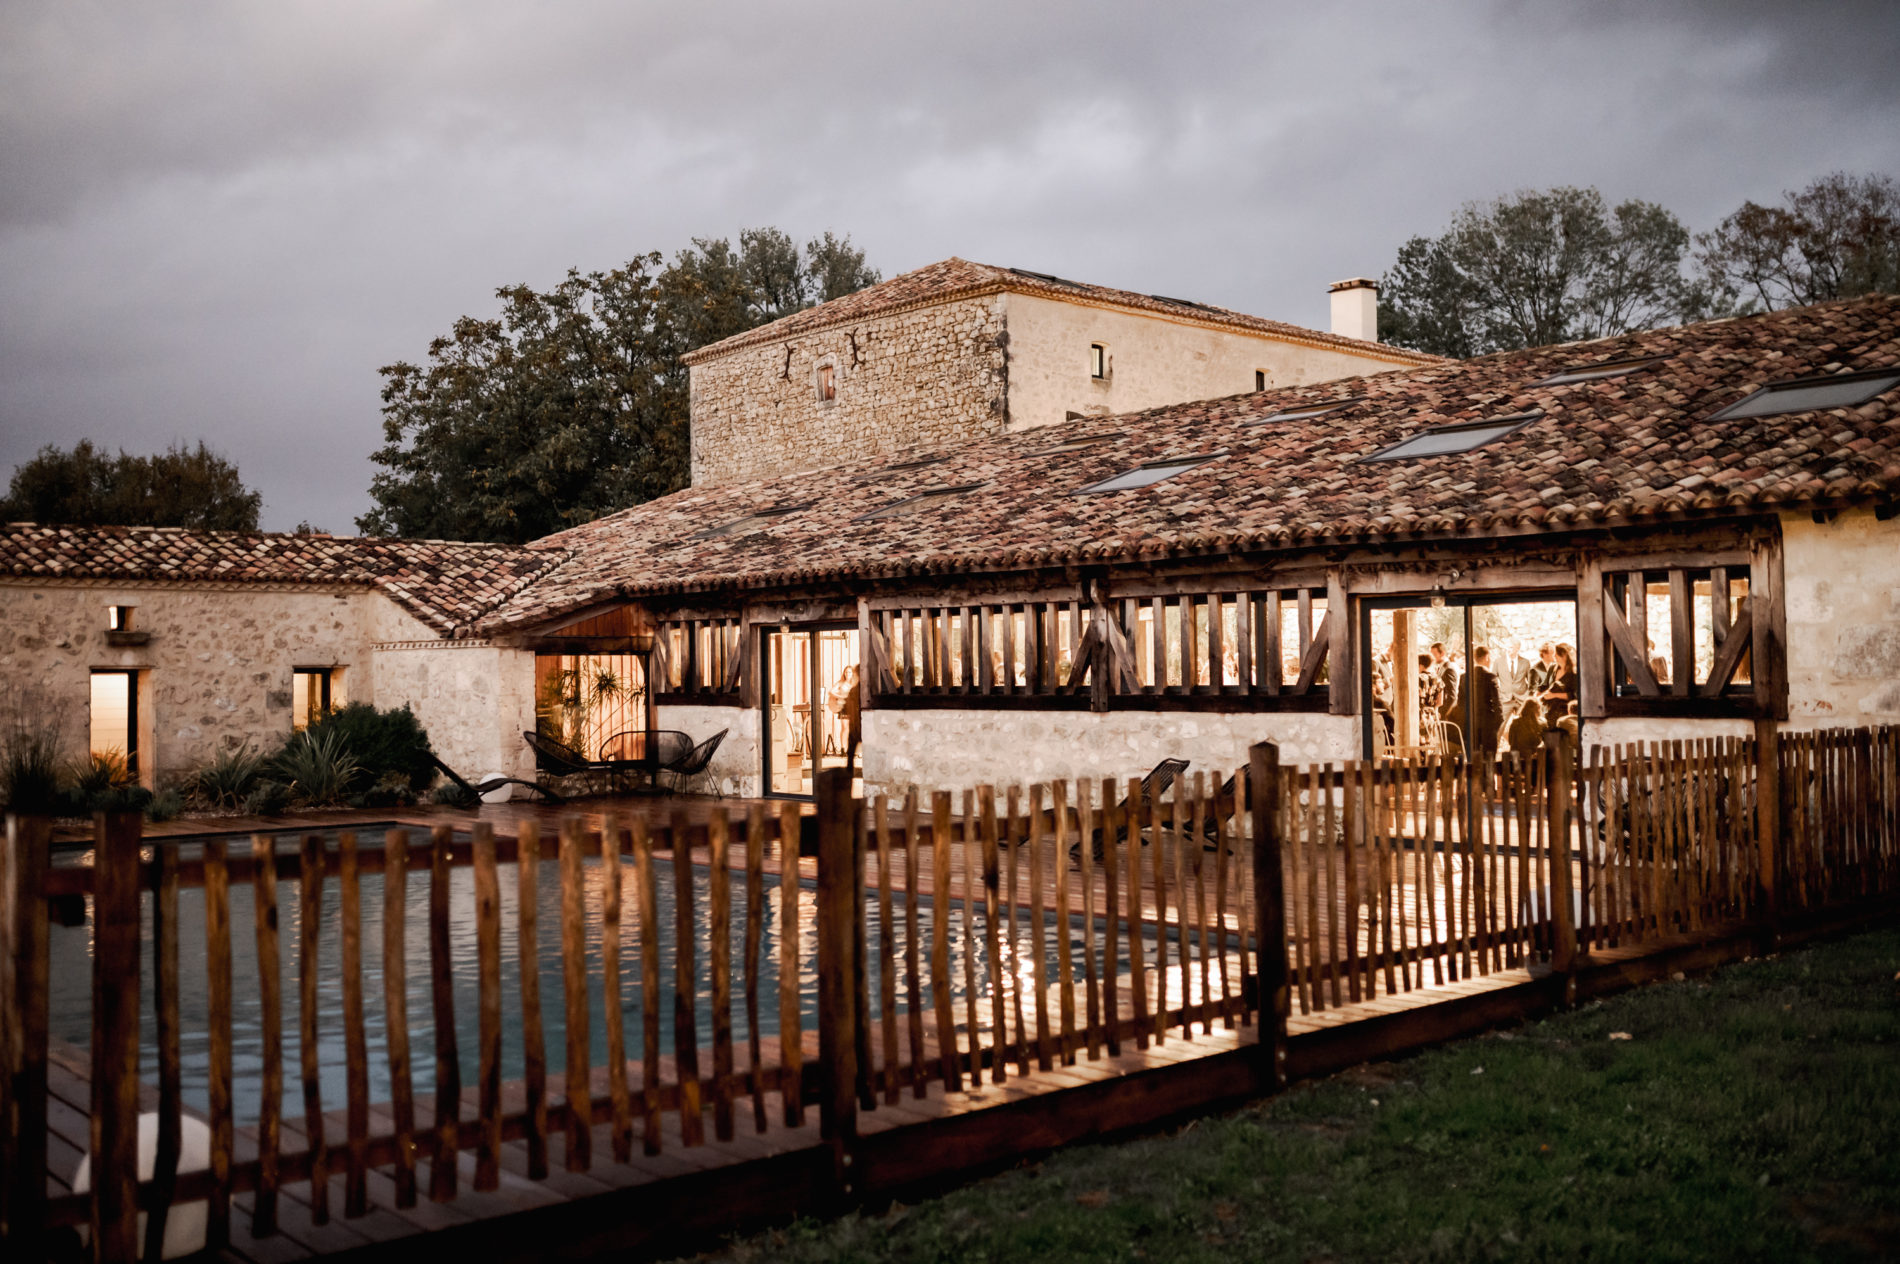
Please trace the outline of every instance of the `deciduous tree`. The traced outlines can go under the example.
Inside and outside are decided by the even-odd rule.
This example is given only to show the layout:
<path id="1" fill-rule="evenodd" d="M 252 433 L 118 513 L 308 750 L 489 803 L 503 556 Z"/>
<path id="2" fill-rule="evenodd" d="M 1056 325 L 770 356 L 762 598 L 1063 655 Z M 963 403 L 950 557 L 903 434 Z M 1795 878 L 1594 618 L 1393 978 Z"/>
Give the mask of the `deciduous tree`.
<path id="1" fill-rule="evenodd" d="M 0 504 L 0 514 L 6 521 L 30 521 L 49 524 L 184 527 L 218 530 L 257 530 L 262 495 L 244 486 L 237 467 L 200 442 L 194 450 L 175 444 L 159 455 L 139 456 L 121 451 L 113 457 L 83 438 L 68 452 L 50 444 L 14 470 L 7 497 Z"/>
<path id="2" fill-rule="evenodd" d="M 1818 179 L 1803 190 L 1785 194 L 1782 206 L 1763 206 L 1749 200 L 1709 232 L 1697 236 L 1697 259 L 1712 285 L 1736 301 L 1741 310 L 1785 308 L 1871 292 L 1900 290 L 1900 183 L 1886 175 L 1853 175 L 1837 172 Z"/>
<path id="3" fill-rule="evenodd" d="M 1672 214 L 1656 204 L 1631 199 L 1610 208 L 1596 189 L 1560 187 L 1465 205 L 1438 238 L 1414 237 L 1404 245 L 1382 284 L 1381 338 L 1401 345 L 1454 357 L 1606 336 L 1668 323 L 1697 306 L 1696 292 L 1681 271 L 1690 234 Z"/>
<path id="4" fill-rule="evenodd" d="M 653 252 L 606 273 L 572 271 L 549 292 L 518 284 L 497 291 L 503 310 L 494 318 L 465 317 L 430 344 L 425 365 L 402 361 L 382 368 L 385 445 L 372 456 L 379 467 L 369 488 L 377 506 L 356 522 L 365 533 L 509 542 L 527 541 L 678 489 L 688 481 L 688 372 L 679 359 L 689 351 L 879 280 L 860 252 L 828 233 L 801 251 L 775 228 L 742 232 L 738 251 L 724 238 L 698 239 L 669 264 Z"/>

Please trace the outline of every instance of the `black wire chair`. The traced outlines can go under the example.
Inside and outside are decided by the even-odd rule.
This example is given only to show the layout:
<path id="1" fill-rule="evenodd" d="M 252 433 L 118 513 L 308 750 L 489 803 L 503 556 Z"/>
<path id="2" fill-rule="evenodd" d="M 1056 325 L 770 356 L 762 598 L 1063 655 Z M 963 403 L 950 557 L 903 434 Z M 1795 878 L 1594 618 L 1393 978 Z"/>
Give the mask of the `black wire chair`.
<path id="1" fill-rule="evenodd" d="M 705 773 L 714 755 L 730 729 L 723 729 L 694 746 L 681 758 L 662 767 L 661 771 L 672 779 L 673 793 L 685 793 L 692 780 Z"/>

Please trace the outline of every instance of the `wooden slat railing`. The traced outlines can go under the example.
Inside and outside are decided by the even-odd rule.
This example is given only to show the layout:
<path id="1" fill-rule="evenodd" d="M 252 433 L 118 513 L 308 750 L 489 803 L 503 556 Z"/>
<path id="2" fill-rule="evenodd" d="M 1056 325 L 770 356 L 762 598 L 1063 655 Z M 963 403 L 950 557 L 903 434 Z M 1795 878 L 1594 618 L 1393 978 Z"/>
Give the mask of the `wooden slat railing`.
<path id="1" fill-rule="evenodd" d="M 214 1243 L 230 1235 L 233 1200 L 248 1193 L 249 1233 L 269 1237 L 287 1195 L 328 1216 L 328 1173 L 342 1173 L 342 1219 L 365 1215 L 370 1177 L 389 1181 L 397 1207 L 458 1197 L 456 1154 L 472 1152 L 474 1189 L 496 1188 L 504 1146 L 525 1142 L 527 1175 L 544 1180 L 557 1136 L 569 1171 L 630 1160 L 636 1132 L 647 1154 L 716 1137 L 802 1124 L 816 1101 L 845 1187 L 857 1115 L 942 1087 L 952 1090 L 1255 1024 L 1265 1003 L 1262 1044 L 1284 1059 L 1284 1020 L 1526 967 L 1565 974 L 1582 954 L 1649 949 L 1686 935 L 1776 925 L 1777 918 L 1900 894 L 1900 728 L 1777 734 L 1769 724 L 1754 737 L 1596 748 L 1577 761 L 1563 746 L 1481 765 L 1448 759 L 1282 766 L 1264 745 L 1248 771 L 1182 776 L 1161 796 L 1109 779 L 850 800 L 839 772 L 821 775 L 820 895 L 800 897 L 796 803 L 703 824 L 631 816 L 591 833 L 572 820 L 546 840 L 529 821 L 515 834 L 391 831 L 381 840 L 253 837 L 250 848 L 141 849 L 136 816 L 100 817 L 93 865 L 49 867 L 47 822 L 10 818 L 0 872 L 0 1003 L 16 1019 L 0 1031 L 0 1226 L 27 1259 L 50 1226 L 91 1224 L 98 1258 L 129 1259 L 161 1238 L 166 1206 L 206 1199 Z M 90 1194 L 47 1195 L 48 897 L 93 896 L 92 1148 L 100 1175 Z M 178 1173 L 180 959 L 205 972 L 209 1170 Z M 160 1160 L 152 1180 L 135 1181 L 139 1054 L 140 900 L 151 899 Z M 261 1004 L 254 1156 L 239 1158 L 233 1082 L 233 957 L 255 954 Z M 475 1084 L 462 1095 L 454 947 L 453 870 L 473 870 Z M 340 960 L 344 1111 L 324 1099 L 317 963 Z M 566 1038 L 551 1096 L 540 992 L 542 944 L 558 945 Z M 427 971 L 435 1100 L 416 1101 L 408 978 Z M 283 1120 L 285 987 L 296 988 L 302 1126 Z M 371 1110 L 366 1024 L 379 1003 L 386 1032 L 389 1103 Z M 383 878 L 381 967 L 365 962 L 362 881 Z M 178 944 L 180 890 L 203 888 L 205 948 Z M 504 995 L 505 892 L 514 895 L 515 996 Z M 296 884 L 297 931 L 279 936 L 277 887 Z M 606 1020 L 604 1081 L 589 1064 L 593 1013 Z M 231 885 L 252 888 L 253 925 L 232 926 Z M 559 883 L 559 926 L 536 918 L 542 881 Z M 777 1034 L 761 1027 L 762 983 L 778 980 Z M 674 916 L 661 919 L 658 856 L 669 858 Z M 503 1050 L 520 1040 L 521 1084 L 502 1084 Z M 822 984 L 817 1022 L 801 1016 L 802 980 Z M 696 907 L 696 859 L 711 868 L 704 920 Z M 663 1005 L 672 1004 L 674 1047 L 662 1058 Z M 408 926 L 412 893 L 425 894 L 426 926 Z M 138 1242 L 138 1209 L 158 1210 Z"/>

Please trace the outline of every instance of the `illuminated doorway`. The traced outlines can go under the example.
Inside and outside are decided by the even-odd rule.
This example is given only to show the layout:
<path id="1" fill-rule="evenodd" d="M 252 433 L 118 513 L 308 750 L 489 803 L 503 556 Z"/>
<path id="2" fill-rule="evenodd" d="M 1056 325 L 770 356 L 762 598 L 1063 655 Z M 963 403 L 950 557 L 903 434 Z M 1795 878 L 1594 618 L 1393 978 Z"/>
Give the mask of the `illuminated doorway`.
<path id="1" fill-rule="evenodd" d="M 1576 601 L 1569 593 L 1498 596 L 1367 600 L 1361 610 L 1363 749 L 1368 758 L 1385 759 L 1451 754 L 1488 758 L 1541 741 L 1542 732 L 1577 712 Z"/>
<path id="2" fill-rule="evenodd" d="M 774 796 L 812 797 L 817 768 L 844 768 L 852 755 L 850 730 L 859 678 L 859 637 L 854 625 L 767 629 L 762 632 L 762 740 L 766 794 Z M 854 778 L 853 794 L 860 793 L 861 778 Z M 860 750 L 856 766 L 863 766 Z"/>
<path id="3" fill-rule="evenodd" d="M 133 780 L 141 780 L 139 691 L 137 671 L 93 671 L 90 678 L 89 719 L 89 752 L 95 758 L 106 758 L 123 764 L 126 776 Z"/>

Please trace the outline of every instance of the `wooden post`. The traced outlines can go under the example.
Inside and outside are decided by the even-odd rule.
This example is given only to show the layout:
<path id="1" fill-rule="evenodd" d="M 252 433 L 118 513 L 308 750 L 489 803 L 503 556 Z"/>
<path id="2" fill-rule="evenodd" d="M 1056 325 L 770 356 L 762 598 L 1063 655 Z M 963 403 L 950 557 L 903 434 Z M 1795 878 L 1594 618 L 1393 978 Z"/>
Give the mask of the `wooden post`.
<path id="1" fill-rule="evenodd" d="M 139 870 L 142 815 L 136 811 L 95 814 L 92 1074 L 90 1128 L 93 1200 L 91 1222 L 94 1260 L 131 1261 L 138 1258 L 137 1203 L 140 932 L 140 893 Z"/>
<path id="2" fill-rule="evenodd" d="M 856 935 L 857 889 L 862 877 L 857 865 L 856 812 L 848 770 L 819 770 L 815 784 L 819 843 L 817 905 L 820 1057 L 821 1073 L 821 1133 L 832 1145 L 835 1173 L 841 1192 L 850 1192 L 848 1148 L 856 1133 L 857 1091 Z"/>
<path id="3" fill-rule="evenodd" d="M 1280 821 L 1280 760 L 1278 744 L 1267 742 L 1253 745 L 1248 752 L 1253 824 L 1253 877 L 1256 927 L 1256 971 L 1259 991 L 1257 1027 L 1259 1044 L 1270 1054 L 1269 1072 L 1276 1088 L 1287 1084 L 1287 1021 L 1289 1006 Z"/>
<path id="4" fill-rule="evenodd" d="M 1547 849 L 1551 876 L 1552 927 L 1551 963 L 1553 972 L 1562 979 L 1565 1005 L 1574 1003 L 1575 983 L 1573 974 L 1577 945 L 1569 831 L 1573 785 L 1572 751 L 1569 735 L 1563 728 L 1552 728 L 1545 733 Z"/>
<path id="5" fill-rule="evenodd" d="M 0 1226 L 10 1257 L 25 1259 L 38 1258 L 45 1209 L 47 1154 L 49 975 L 49 934 L 47 904 L 43 888 L 50 855 L 51 818 L 8 814 L 4 854 L 0 856 L 0 967 L 8 973 L 0 998 L 7 1020 L 0 1028 L 0 1073 L 5 1075 L 4 1118 L 0 1118 L 0 1159 Z"/>
<path id="6" fill-rule="evenodd" d="M 1762 926 L 1763 952 L 1775 951 L 1779 940 L 1779 864 L 1782 847 L 1781 789 L 1778 722 L 1773 718 L 1763 717 L 1755 721 L 1757 861 L 1757 918 Z"/>

